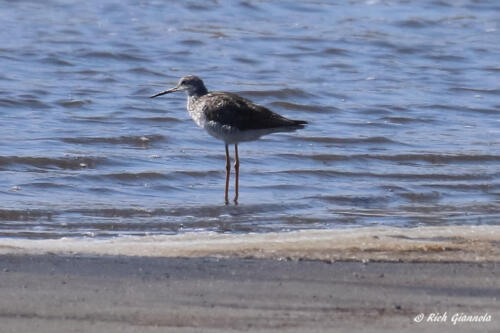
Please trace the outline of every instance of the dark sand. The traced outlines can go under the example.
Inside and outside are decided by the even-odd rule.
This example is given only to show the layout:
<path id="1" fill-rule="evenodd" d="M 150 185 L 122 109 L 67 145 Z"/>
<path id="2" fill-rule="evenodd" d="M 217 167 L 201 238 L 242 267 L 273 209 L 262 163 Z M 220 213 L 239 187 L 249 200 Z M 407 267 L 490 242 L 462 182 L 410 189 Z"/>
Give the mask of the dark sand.
<path id="1" fill-rule="evenodd" d="M 500 332 L 500 264 L 491 262 L 475 263 L 447 263 L 359 262 L 285 261 L 262 259 L 165 258 L 108 256 L 0 255 L 0 332 L 240 332 L 456 332 Z M 488 313 L 492 318 L 490 323 L 452 323 L 451 318 L 455 313 L 476 314 Z M 416 323 L 412 320 L 418 313 L 447 312 L 447 323 Z"/>

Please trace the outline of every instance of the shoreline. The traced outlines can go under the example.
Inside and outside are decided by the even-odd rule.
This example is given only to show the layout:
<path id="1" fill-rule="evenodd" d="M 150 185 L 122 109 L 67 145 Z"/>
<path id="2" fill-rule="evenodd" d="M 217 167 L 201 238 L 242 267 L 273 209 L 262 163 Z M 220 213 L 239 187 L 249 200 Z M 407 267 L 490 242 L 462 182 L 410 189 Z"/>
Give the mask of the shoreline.
<path id="1" fill-rule="evenodd" d="M 449 262 L 493 262 L 500 261 L 500 226 L 446 226 L 438 227 L 398 228 L 394 227 L 364 227 L 348 229 L 308 230 L 275 233 L 223 234 L 211 232 L 191 232 L 174 235 L 136 236 L 126 236 L 106 239 L 84 238 L 69 238 L 36 240 L 17 238 L 0 238 L 0 255 L 17 254 L 33 255 L 46 254 L 71 255 L 163 257 L 173 258 L 177 257 L 190 258 L 208 257 L 225 258 L 246 258 L 308 260 L 317 260 L 331 262 L 340 261 Z"/>

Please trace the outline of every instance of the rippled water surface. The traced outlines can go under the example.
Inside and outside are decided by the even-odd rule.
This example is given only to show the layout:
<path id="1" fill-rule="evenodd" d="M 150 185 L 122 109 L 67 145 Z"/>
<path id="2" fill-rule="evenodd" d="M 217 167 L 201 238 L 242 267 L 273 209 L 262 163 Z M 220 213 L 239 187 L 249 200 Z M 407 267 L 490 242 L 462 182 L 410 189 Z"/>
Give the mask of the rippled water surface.
<path id="1" fill-rule="evenodd" d="M 498 224 L 500 218 L 500 2 L 496 1 L 448 0 L 430 1 L 186 1 L 4 1 L 0 1 L 0 119 L 0 235 L 10 237 L 110 236 L 123 234 L 174 233 L 183 230 L 208 230 L 238 232 L 380 225 Z M 241 144 L 240 206 L 224 206 L 224 144 L 210 137 L 190 120 L 182 93 L 150 100 L 148 96 L 174 85 L 182 75 L 196 74 L 203 78 L 209 90 L 233 91 L 288 117 L 310 121 L 310 125 L 301 131 L 269 135 L 259 141 Z"/>

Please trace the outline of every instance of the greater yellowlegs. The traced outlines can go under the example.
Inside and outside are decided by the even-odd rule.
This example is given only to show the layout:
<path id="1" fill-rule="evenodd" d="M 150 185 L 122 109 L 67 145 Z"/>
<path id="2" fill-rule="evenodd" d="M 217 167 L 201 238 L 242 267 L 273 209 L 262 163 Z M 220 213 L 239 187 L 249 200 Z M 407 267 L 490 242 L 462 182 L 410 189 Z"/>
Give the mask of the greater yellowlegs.
<path id="1" fill-rule="evenodd" d="M 152 98 L 177 91 L 185 91 L 187 95 L 187 109 L 191 117 L 198 126 L 206 130 L 209 134 L 225 143 L 226 165 L 225 204 L 229 204 L 228 195 L 230 172 L 230 165 L 229 144 L 235 144 L 235 192 L 234 203 L 238 203 L 239 165 L 238 146 L 239 142 L 256 140 L 266 134 L 280 132 L 293 131 L 304 127 L 307 122 L 302 120 L 294 120 L 286 118 L 233 93 L 223 92 L 208 92 L 203 82 L 198 76 L 189 75 L 180 79 L 175 87 L 152 96 Z"/>

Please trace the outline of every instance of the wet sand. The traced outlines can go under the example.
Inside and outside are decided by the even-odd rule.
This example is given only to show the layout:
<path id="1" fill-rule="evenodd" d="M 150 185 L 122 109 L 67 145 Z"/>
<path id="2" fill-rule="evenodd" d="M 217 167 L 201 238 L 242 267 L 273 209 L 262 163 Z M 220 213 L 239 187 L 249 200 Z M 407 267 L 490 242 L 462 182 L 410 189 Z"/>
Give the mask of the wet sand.
<path id="1" fill-rule="evenodd" d="M 319 230 L 306 230 L 275 233 L 224 234 L 209 232 L 193 232 L 174 235 L 138 236 L 126 236 L 106 239 L 92 238 L 68 238 L 36 240 L 13 238 L 0 238 L 0 254 L 58 254 L 115 255 L 157 257 L 196 257 L 290 259 L 298 260 L 305 259 L 328 261 L 344 260 L 367 261 L 401 261 L 424 262 L 435 261 L 474 262 L 497 261 L 500 256 L 500 226 L 459 226 L 404 228 L 384 227 L 369 227 L 346 229 Z"/>
<path id="2" fill-rule="evenodd" d="M 217 234 L 188 234 L 172 236 L 128 237 L 110 240 L 80 239 L 37 240 L 15 239 L 0 239 L 0 332 L 314 332 L 497 332 L 500 325 L 500 298 L 499 226 L 480 227 L 368 228 L 345 230 L 316 230 L 276 234 L 221 235 Z M 488 322 L 452 323 L 454 314 L 491 316 Z M 446 322 L 427 322 L 431 313 L 446 314 Z M 420 313 L 424 314 L 424 321 L 418 324 L 413 319 Z"/>
<path id="3" fill-rule="evenodd" d="M 354 331 L 375 332 L 494 332 L 499 326 L 500 266 L 496 263 L 420 263 L 354 262 L 282 261 L 263 259 L 165 258 L 127 257 L 96 257 L 41 255 L 2 255 L 0 259 L 0 310 L 1 332 L 269 332 L 350 332 Z M 489 313 L 492 322 L 484 323 L 451 323 L 451 316 L 456 313 L 477 314 Z M 447 312 L 447 323 L 416 323 L 412 320 L 418 313 Z"/>

